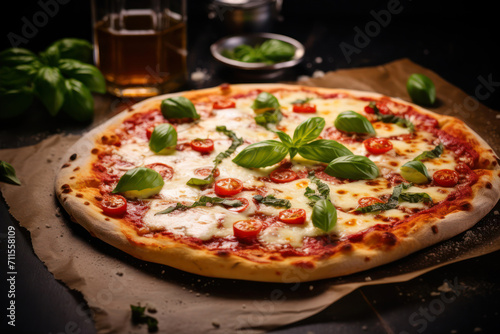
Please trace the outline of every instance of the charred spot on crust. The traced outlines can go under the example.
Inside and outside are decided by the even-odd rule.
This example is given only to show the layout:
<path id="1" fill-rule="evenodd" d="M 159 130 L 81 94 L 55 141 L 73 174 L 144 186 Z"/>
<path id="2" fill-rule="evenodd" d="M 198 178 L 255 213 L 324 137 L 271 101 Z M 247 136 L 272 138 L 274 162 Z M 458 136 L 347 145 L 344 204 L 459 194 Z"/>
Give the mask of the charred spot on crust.
<path id="1" fill-rule="evenodd" d="M 216 255 L 223 257 L 226 257 L 230 255 L 230 252 L 226 250 L 218 250 L 216 253 Z"/>
<path id="2" fill-rule="evenodd" d="M 87 201 L 82 204 L 89 206 L 87 205 L 89 205 L 91 204 Z"/>
<path id="3" fill-rule="evenodd" d="M 62 168 L 66 168 L 72 165 L 68 163 L 66 163 L 62 165 Z"/>
<path id="4" fill-rule="evenodd" d="M 75 153 L 71 155 L 69 159 L 72 161 L 73 161 L 77 158 L 77 154 Z"/>
<path id="5" fill-rule="evenodd" d="M 368 262 L 372 259 L 369 257 L 365 257 L 364 260 L 366 262 Z"/>
<path id="6" fill-rule="evenodd" d="M 82 195 L 84 194 L 79 193 L 78 194 L 77 192 L 76 197 L 81 198 L 85 197 Z"/>
<path id="7" fill-rule="evenodd" d="M 468 202 L 462 202 L 460 205 L 461 209 L 465 211 L 470 211 L 472 209 L 472 205 Z"/>
<path id="8" fill-rule="evenodd" d="M 397 238 L 393 233 L 389 232 L 383 232 L 381 236 L 381 242 L 387 245 L 388 245 L 392 246 L 396 244 L 397 240 Z"/>
<path id="9" fill-rule="evenodd" d="M 92 154 L 98 154 L 99 152 L 100 151 L 96 148 L 93 148 L 91 151 Z"/>
<path id="10" fill-rule="evenodd" d="M 492 187 L 492 183 L 488 182 L 487 182 L 485 186 L 487 189 L 492 189 L 493 185 Z"/>
<path id="11" fill-rule="evenodd" d="M 348 243 L 345 244 L 344 244 L 340 247 L 340 251 L 343 252 L 349 252 L 353 250 L 353 248 L 352 244 Z"/>
<path id="12" fill-rule="evenodd" d="M 431 228 L 432 232 L 435 234 L 439 233 L 438 232 L 438 227 L 436 225 L 432 225 Z"/>
<path id="13" fill-rule="evenodd" d="M 75 172 L 79 170 L 80 168 L 81 167 L 76 167 L 72 170 Z"/>

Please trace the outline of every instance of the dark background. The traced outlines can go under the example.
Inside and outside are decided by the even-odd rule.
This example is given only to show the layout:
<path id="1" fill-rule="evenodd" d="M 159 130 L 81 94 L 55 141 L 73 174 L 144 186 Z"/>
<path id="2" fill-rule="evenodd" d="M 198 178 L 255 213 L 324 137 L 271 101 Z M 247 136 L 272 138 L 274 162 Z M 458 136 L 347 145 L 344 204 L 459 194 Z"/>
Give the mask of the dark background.
<path id="1" fill-rule="evenodd" d="M 341 42 L 353 45 L 358 29 L 364 30 L 367 23 L 374 20 L 371 11 L 379 12 L 387 7 L 388 1 L 343 1 L 285 0 L 281 14 L 282 18 L 271 31 L 287 35 L 301 41 L 306 46 L 306 56 L 302 63 L 272 80 L 277 81 L 294 81 L 301 75 L 312 76 L 314 72 L 378 65 L 402 58 L 407 58 L 434 71 L 448 81 L 474 97 L 481 78 L 490 78 L 493 91 L 482 103 L 495 110 L 500 110 L 500 104 L 499 25 L 495 2 L 477 1 L 460 2 L 450 1 L 401 1 L 402 12 L 392 16 L 389 24 L 347 60 L 340 47 Z M 408 321 L 409 315 L 429 305 L 429 295 L 446 280 L 452 280 L 456 277 L 469 288 L 466 293 L 429 324 L 422 333 L 472 333 L 480 330 L 484 333 L 500 333 L 499 314 L 500 308 L 499 267 L 500 253 L 496 253 L 440 268 L 406 283 L 365 287 L 350 294 L 317 315 L 298 323 L 276 331 L 280 333 L 399 333 L 403 331 L 414 333 L 423 327 L 412 327 Z M 3 234 L 7 225 L 15 225 L 17 232 L 18 261 L 17 292 L 17 332 L 44 333 L 69 332 L 65 325 L 73 320 L 82 333 L 93 333 L 92 323 L 87 317 L 82 297 L 56 281 L 34 254 L 31 247 L 29 234 L 9 215 L 3 198 L 0 202 L 0 218 Z M 216 22 L 207 18 L 207 1 L 192 1 L 188 2 L 188 68 L 190 73 L 200 70 L 207 71 L 207 81 L 188 81 L 183 89 L 193 89 L 213 86 L 225 82 L 242 82 L 250 80 L 224 68 L 213 60 L 209 52 L 209 46 L 227 33 Z M 73 37 L 91 40 L 90 5 L 88 1 L 72 1 L 58 5 L 56 13 L 26 43 L 18 46 L 39 52 L 59 38 Z M 56 119 L 27 127 L 19 121 L 0 123 L 0 148 L 14 147 L 32 144 L 56 132 L 85 131 L 85 125 L 78 126 Z M 25 19 L 32 22 L 35 14 L 42 10 L 40 3 L 54 5 L 55 0 L 9 2 L 9 9 L 0 10 L 2 30 L 0 49 L 10 47 L 9 34 L 21 35 Z M 1 250 L 5 254 L 5 235 L 1 234 Z M 6 290 L 2 288 L 2 301 Z M 2 318 L 2 329 L 6 323 Z"/>

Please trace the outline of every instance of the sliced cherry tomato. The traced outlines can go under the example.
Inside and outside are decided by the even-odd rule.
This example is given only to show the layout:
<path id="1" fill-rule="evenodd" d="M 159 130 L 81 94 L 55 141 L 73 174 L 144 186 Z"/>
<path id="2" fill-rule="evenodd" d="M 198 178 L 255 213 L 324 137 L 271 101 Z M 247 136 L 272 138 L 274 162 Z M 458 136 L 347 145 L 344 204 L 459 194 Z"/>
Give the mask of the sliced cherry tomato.
<path id="1" fill-rule="evenodd" d="M 370 139 L 366 139 L 363 143 L 365 147 L 369 153 L 377 155 L 379 154 L 383 154 L 389 151 L 393 148 L 391 141 L 385 138 L 368 138 Z"/>
<path id="2" fill-rule="evenodd" d="M 127 202 L 125 198 L 123 196 L 119 195 L 107 195 L 102 199 L 101 204 L 103 212 L 105 215 L 114 216 L 120 216 L 126 213 L 127 206 Z"/>
<path id="3" fill-rule="evenodd" d="M 146 131 L 146 135 L 149 141 L 151 138 L 151 136 L 154 130 L 154 126 L 147 128 Z"/>
<path id="4" fill-rule="evenodd" d="M 237 212 L 241 212 L 245 211 L 248 207 L 249 205 L 249 201 L 245 198 L 235 198 L 233 199 L 238 200 L 243 203 L 242 204 L 242 205 L 238 207 L 235 207 L 225 206 L 228 211 Z"/>
<path id="5" fill-rule="evenodd" d="M 293 107 L 293 112 L 298 113 L 316 113 L 316 105 L 305 103 L 303 104 L 294 104 Z"/>
<path id="6" fill-rule="evenodd" d="M 380 103 L 376 103 L 376 105 L 380 113 L 385 114 L 390 114 L 391 112 L 387 105 L 379 102 Z M 375 112 L 374 108 L 373 108 L 368 105 L 369 106 L 365 106 L 364 111 L 368 114 L 374 114 Z"/>
<path id="7" fill-rule="evenodd" d="M 238 221 L 233 224 L 233 231 L 236 238 L 241 239 L 248 239 L 255 238 L 259 234 L 262 229 L 263 225 L 261 221 L 254 219 L 247 220 L 242 220 Z"/>
<path id="8" fill-rule="evenodd" d="M 358 200 L 359 207 L 365 207 L 373 205 L 379 203 L 384 203 L 381 199 L 374 197 L 363 197 Z"/>
<path id="9" fill-rule="evenodd" d="M 192 149 L 199 152 L 206 153 L 210 152 L 214 150 L 214 142 L 210 139 L 194 139 L 190 144 Z"/>
<path id="10" fill-rule="evenodd" d="M 144 166 L 147 168 L 149 168 L 154 170 L 160 174 L 164 180 L 168 180 L 172 178 L 174 174 L 174 169 L 171 167 L 165 164 L 161 163 L 154 163 L 150 164 Z"/>
<path id="11" fill-rule="evenodd" d="M 213 109 L 225 109 L 234 108 L 236 107 L 236 103 L 234 101 L 230 100 L 220 100 L 213 103 Z"/>
<path id="12" fill-rule="evenodd" d="M 290 182 L 298 178 L 298 175 L 293 171 L 289 169 L 278 169 L 274 171 L 269 176 L 272 181 L 276 183 L 285 183 Z"/>
<path id="13" fill-rule="evenodd" d="M 374 108 L 373 108 L 369 106 L 365 106 L 364 110 L 365 112 L 365 113 L 369 114 L 373 114 L 375 113 Z"/>
<path id="14" fill-rule="evenodd" d="M 239 180 L 235 178 L 223 178 L 225 179 L 220 179 L 215 182 L 214 190 L 217 196 L 231 196 L 235 195 L 239 193 L 243 190 L 243 183 Z"/>
<path id="15" fill-rule="evenodd" d="M 293 209 L 288 209 L 280 212 L 278 217 L 280 221 L 281 221 L 288 224 L 301 224 L 305 222 L 306 218 L 306 212 L 304 209 L 292 208 Z"/>
<path id="16" fill-rule="evenodd" d="M 453 170 L 447 169 L 443 169 L 436 171 L 433 175 L 433 179 L 436 184 L 443 187 L 451 187 L 455 186 L 458 182 L 459 180 L 459 176 L 457 172 Z"/>
<path id="17" fill-rule="evenodd" d="M 197 176 L 203 177 L 207 177 L 211 172 L 213 168 L 214 167 L 199 167 L 201 168 L 197 168 L 194 172 Z M 213 175 L 214 178 L 218 177 L 220 174 L 220 172 L 218 168 L 216 168 Z"/>

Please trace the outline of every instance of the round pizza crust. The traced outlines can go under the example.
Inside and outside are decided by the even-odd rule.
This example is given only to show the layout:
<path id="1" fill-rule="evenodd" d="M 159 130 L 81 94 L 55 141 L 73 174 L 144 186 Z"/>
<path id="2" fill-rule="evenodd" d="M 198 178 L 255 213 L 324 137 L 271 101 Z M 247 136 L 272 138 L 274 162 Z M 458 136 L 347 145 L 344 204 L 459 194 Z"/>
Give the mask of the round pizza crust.
<path id="1" fill-rule="evenodd" d="M 256 281 L 289 283 L 310 281 L 347 275 L 362 271 L 400 259 L 412 253 L 453 237 L 472 227 L 494 207 L 500 197 L 500 170 L 498 163 L 486 170 L 480 174 L 478 182 L 473 185 L 473 196 L 463 204 L 463 209 L 456 209 L 444 215 L 422 216 L 401 229 L 394 231 L 398 241 L 389 247 L 375 248 L 365 243 L 357 243 L 324 259 L 311 256 L 289 257 L 279 261 L 256 261 L 229 253 L 220 254 L 201 248 L 194 248 L 167 238 L 147 237 L 138 235 L 136 230 L 121 223 L 119 219 L 110 218 L 103 215 L 100 208 L 88 202 L 86 198 L 77 197 L 74 192 L 67 192 L 68 185 L 74 183 L 80 173 L 84 173 L 93 157 L 91 153 L 97 139 L 111 127 L 136 112 L 152 106 L 158 107 L 159 101 L 174 96 L 183 95 L 187 97 L 215 94 L 219 94 L 220 87 L 169 94 L 148 99 L 134 105 L 128 110 L 124 111 L 87 133 L 70 148 L 65 156 L 65 162 L 55 179 L 55 191 L 62 206 L 69 214 L 72 220 L 83 226 L 90 234 L 119 249 L 141 260 L 163 264 L 188 272 L 205 276 Z M 461 121 L 452 117 L 437 114 L 397 98 L 390 98 L 395 101 L 412 106 L 419 112 L 431 115 L 439 121 L 441 127 L 445 127 L 449 124 L 466 136 L 469 142 L 473 141 L 480 156 L 490 163 L 498 158 L 489 145 Z M 241 84 L 231 86 L 232 92 L 246 92 L 256 89 L 298 89 L 302 88 L 322 93 L 346 93 L 351 95 L 377 98 L 383 96 L 377 93 L 340 89 L 332 89 L 280 84 Z M 374 232 L 373 238 L 379 238 L 378 232 Z"/>

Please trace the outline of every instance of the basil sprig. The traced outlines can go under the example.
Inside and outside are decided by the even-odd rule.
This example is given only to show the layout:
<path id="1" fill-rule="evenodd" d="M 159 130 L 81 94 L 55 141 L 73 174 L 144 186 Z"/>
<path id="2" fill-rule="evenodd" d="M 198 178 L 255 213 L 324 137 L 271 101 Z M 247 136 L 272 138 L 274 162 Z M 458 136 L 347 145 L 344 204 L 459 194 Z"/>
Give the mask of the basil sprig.
<path id="1" fill-rule="evenodd" d="M 62 39 L 55 42 L 38 55 L 24 48 L 11 48 L 0 52 L 0 99 L 3 109 L 0 113 L 0 118 L 12 118 L 20 115 L 31 106 L 34 99 L 38 99 L 49 113 L 50 115 L 55 116 L 62 110 L 72 118 L 78 121 L 89 121 L 94 115 L 94 101 L 91 92 L 104 93 L 106 89 L 105 78 L 97 67 L 87 63 L 93 46 L 88 42 L 80 39 Z"/>
<path id="2" fill-rule="evenodd" d="M 409 76 L 407 83 L 407 90 L 413 102 L 419 104 L 419 105 L 430 106 L 434 104 L 436 97 L 436 91 L 435 86 L 431 79 L 424 75 L 415 73 Z"/>
<path id="3" fill-rule="evenodd" d="M 177 96 L 162 100 L 161 105 L 161 111 L 163 115 L 166 119 L 181 119 L 186 118 L 195 119 L 199 119 L 200 117 L 195 108 L 193 103 L 187 98 L 182 96 Z"/>
<path id="4" fill-rule="evenodd" d="M 331 176 L 340 178 L 356 180 L 365 179 L 374 179 L 378 177 L 380 173 L 378 168 L 371 160 L 364 156 L 356 155 L 348 155 L 337 158 L 330 162 L 325 170 L 325 173 Z"/>
<path id="5" fill-rule="evenodd" d="M 313 208 L 316 202 L 322 199 L 330 200 L 330 187 L 314 175 L 316 174 L 312 171 L 308 173 L 308 178 L 316 185 L 317 191 L 314 190 L 308 186 L 304 194 L 307 198 L 311 200 L 308 204 Z"/>
<path id="6" fill-rule="evenodd" d="M 400 172 L 402 177 L 406 180 L 413 183 L 422 184 L 428 182 L 431 178 L 425 165 L 420 161 L 413 160 L 406 163 L 400 167 Z"/>
<path id="7" fill-rule="evenodd" d="M 155 318 L 145 314 L 146 307 L 137 306 L 133 305 L 130 305 L 132 314 L 131 319 L 132 317 L 132 322 L 135 324 L 146 324 L 150 333 L 159 331 L 158 330 L 158 320 Z"/>
<path id="8" fill-rule="evenodd" d="M 250 145 L 239 153 L 232 161 L 243 167 L 250 168 L 259 168 L 273 165 L 281 161 L 289 154 L 292 160 L 297 153 L 307 159 L 328 163 L 333 159 L 341 156 L 353 154 L 344 146 L 336 141 L 323 139 L 312 141 L 319 136 L 325 125 L 325 120 L 320 117 L 312 117 L 300 123 L 294 131 L 293 138 L 281 131 L 274 131 L 278 136 L 281 141 L 273 140 L 267 140 Z"/>
<path id="9" fill-rule="evenodd" d="M 228 157 L 235 152 L 236 148 L 243 144 L 243 139 L 236 136 L 236 134 L 232 131 L 227 129 L 226 126 L 217 126 L 215 130 L 224 134 L 229 137 L 233 141 L 229 148 L 225 151 L 219 153 L 216 157 L 213 162 L 214 166 L 209 175 L 204 179 L 195 178 L 191 178 L 187 183 L 187 185 L 194 186 L 205 186 L 211 184 L 214 180 L 213 176 L 215 172 L 217 167 L 222 161 L 224 159 Z"/>
<path id="10" fill-rule="evenodd" d="M 278 207 L 283 207 L 287 209 L 291 208 L 291 204 L 290 200 L 277 198 L 273 195 L 268 195 L 264 197 L 265 196 L 259 195 L 255 195 L 253 198 L 258 202 L 262 204 Z"/>
<path id="11" fill-rule="evenodd" d="M 281 107 L 279 102 L 277 98 L 273 95 L 267 92 L 261 92 L 253 102 L 251 107 L 257 115 L 254 118 L 256 123 L 268 129 L 268 124 L 276 124 L 280 122 L 282 118 Z"/>
<path id="12" fill-rule="evenodd" d="M 391 196 L 386 203 L 376 203 L 372 205 L 364 207 L 357 208 L 355 211 L 366 213 L 382 211 L 387 210 L 394 209 L 398 206 L 400 202 L 404 202 L 417 203 L 417 202 L 432 203 L 432 198 L 426 193 L 404 193 L 404 191 L 410 188 L 414 184 L 410 183 L 402 183 L 394 187 Z"/>
<path id="13" fill-rule="evenodd" d="M 396 116 L 391 114 L 382 114 L 376 105 L 377 104 L 373 101 L 369 103 L 369 107 L 373 109 L 378 120 L 383 122 L 386 123 L 392 123 L 398 125 L 398 126 L 408 128 L 409 131 L 413 133 L 415 131 L 414 126 L 414 124 L 409 120 L 405 118 Z"/>
<path id="14" fill-rule="evenodd" d="M 153 193 L 158 193 L 161 189 L 164 184 L 164 181 L 162 177 L 159 173 L 152 169 L 144 167 L 137 167 L 127 171 L 119 180 L 118 184 L 116 186 L 111 193 L 119 193 L 147 191 Z"/>
<path id="15" fill-rule="evenodd" d="M 434 159 L 440 157 L 444 149 L 444 147 L 443 143 L 439 143 L 434 149 L 429 151 L 425 151 L 413 159 L 415 161 L 420 161 L 430 159 Z"/>
<path id="16" fill-rule="evenodd" d="M 341 112 L 337 117 L 334 122 L 335 128 L 342 131 L 373 135 L 377 134 L 370 121 L 364 116 L 351 110 L 346 110 L 348 111 Z"/>
<path id="17" fill-rule="evenodd" d="M 330 200 L 324 199 L 319 199 L 313 207 L 313 211 L 311 217 L 314 226 L 319 228 L 328 233 L 335 225 L 337 221 L 337 211 L 333 204 L 332 204 Z"/>
<path id="18" fill-rule="evenodd" d="M 163 214 L 167 214 L 177 210 L 185 210 L 196 207 L 203 206 L 207 206 L 207 204 L 220 205 L 228 206 L 233 207 L 239 207 L 243 205 L 241 201 L 234 199 L 227 199 L 216 197 L 205 196 L 201 196 L 197 201 L 190 205 L 185 205 L 181 203 L 175 203 L 177 204 L 166 209 L 155 213 L 155 215 Z"/>
<path id="19" fill-rule="evenodd" d="M 21 185 L 21 183 L 16 174 L 14 167 L 10 164 L 4 161 L 0 161 L 0 182 L 8 183 L 10 184 L 17 185 Z"/>
<path id="20" fill-rule="evenodd" d="M 159 153 L 164 150 L 174 146 L 177 144 L 177 131 L 172 125 L 167 123 L 164 123 L 159 125 L 155 126 L 150 139 L 149 144 L 150 150 L 156 153 Z"/>

